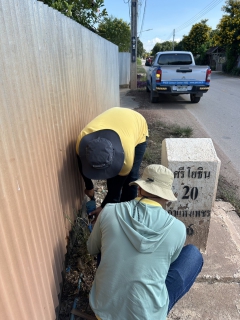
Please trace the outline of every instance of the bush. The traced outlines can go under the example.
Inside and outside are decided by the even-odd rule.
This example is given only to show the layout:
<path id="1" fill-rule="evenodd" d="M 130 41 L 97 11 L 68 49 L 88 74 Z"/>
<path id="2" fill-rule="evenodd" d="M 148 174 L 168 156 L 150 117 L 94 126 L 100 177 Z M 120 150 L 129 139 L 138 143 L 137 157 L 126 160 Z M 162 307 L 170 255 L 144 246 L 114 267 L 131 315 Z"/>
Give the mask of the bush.
<path id="1" fill-rule="evenodd" d="M 232 70 L 236 68 L 237 55 L 236 50 L 233 49 L 235 48 L 227 48 L 226 53 L 227 60 L 226 63 L 225 72 L 228 73 L 232 73 Z"/>
<path id="2" fill-rule="evenodd" d="M 141 66 L 142 63 L 141 58 L 137 58 L 137 65 Z"/>
<path id="3" fill-rule="evenodd" d="M 240 68 L 236 67 L 235 67 L 231 70 L 231 74 L 237 76 L 239 76 L 240 74 Z"/>
<path id="4" fill-rule="evenodd" d="M 227 62 L 224 62 L 222 65 L 222 71 L 226 73 L 227 73 Z"/>
<path id="5" fill-rule="evenodd" d="M 201 55 L 196 58 L 195 59 L 195 64 L 198 65 L 208 65 L 208 61 L 207 56 L 206 54 L 203 54 Z"/>
<path id="6" fill-rule="evenodd" d="M 229 74 L 236 76 L 240 76 L 240 68 L 236 66 L 235 65 L 234 67 L 230 69 L 229 70 L 230 66 L 227 62 L 225 62 L 222 67 L 222 71 Z"/>

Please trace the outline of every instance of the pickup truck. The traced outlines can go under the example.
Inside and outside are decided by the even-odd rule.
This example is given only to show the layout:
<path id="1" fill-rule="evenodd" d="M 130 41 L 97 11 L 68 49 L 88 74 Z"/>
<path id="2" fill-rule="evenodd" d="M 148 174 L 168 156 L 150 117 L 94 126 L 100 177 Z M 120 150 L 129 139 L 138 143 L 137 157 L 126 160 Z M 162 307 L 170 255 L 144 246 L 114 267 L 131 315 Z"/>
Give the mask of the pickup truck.
<path id="1" fill-rule="evenodd" d="M 150 93 L 150 101 L 153 103 L 158 102 L 161 94 L 175 95 L 186 94 L 190 94 L 190 99 L 192 103 L 198 103 L 203 95 L 203 93 L 208 92 L 210 86 L 211 70 L 208 66 L 201 66 L 195 65 L 195 61 L 191 52 L 183 51 L 165 51 L 163 52 L 158 52 L 154 57 L 151 65 L 147 71 L 147 78 L 146 91 Z"/>

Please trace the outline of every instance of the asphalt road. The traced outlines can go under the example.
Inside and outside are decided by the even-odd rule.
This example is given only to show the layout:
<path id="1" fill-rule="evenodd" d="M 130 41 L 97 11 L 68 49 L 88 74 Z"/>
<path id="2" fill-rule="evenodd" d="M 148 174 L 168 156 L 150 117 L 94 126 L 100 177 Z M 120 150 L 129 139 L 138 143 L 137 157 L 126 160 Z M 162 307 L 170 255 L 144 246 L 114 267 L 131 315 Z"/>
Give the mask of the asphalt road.
<path id="1" fill-rule="evenodd" d="M 204 130 L 220 148 L 225 155 L 229 158 L 233 167 L 238 173 L 240 176 L 240 77 L 233 77 L 227 76 L 219 72 L 214 72 L 213 70 L 210 85 L 210 90 L 204 94 L 199 103 L 195 104 L 190 103 L 190 99 L 189 95 L 181 95 L 177 97 L 169 96 L 164 96 L 161 100 L 160 104 L 164 107 L 172 108 L 176 107 L 186 109 L 190 112 Z M 148 67 L 143 66 L 147 72 Z"/>
<path id="2" fill-rule="evenodd" d="M 226 76 L 214 71 L 212 74 L 211 85 L 209 92 L 204 95 L 198 104 L 187 104 L 185 106 L 188 110 L 199 122 L 203 128 L 221 148 L 223 152 L 227 155 L 240 175 L 240 78 Z M 189 101 L 189 97 L 182 96 L 184 100 Z"/>

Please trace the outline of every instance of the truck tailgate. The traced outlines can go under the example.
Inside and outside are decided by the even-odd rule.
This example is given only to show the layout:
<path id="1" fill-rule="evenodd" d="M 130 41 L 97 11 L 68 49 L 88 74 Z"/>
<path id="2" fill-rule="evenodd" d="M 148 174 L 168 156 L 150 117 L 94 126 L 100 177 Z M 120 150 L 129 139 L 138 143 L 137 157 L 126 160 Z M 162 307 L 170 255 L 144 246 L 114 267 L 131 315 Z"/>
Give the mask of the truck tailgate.
<path id="1" fill-rule="evenodd" d="M 209 67 L 207 66 L 195 66 L 197 65 L 191 66 L 171 66 L 163 65 L 165 66 L 160 66 L 162 70 L 162 76 L 161 83 L 163 84 L 167 84 L 186 83 L 191 84 L 204 83 L 206 79 L 206 72 Z"/>

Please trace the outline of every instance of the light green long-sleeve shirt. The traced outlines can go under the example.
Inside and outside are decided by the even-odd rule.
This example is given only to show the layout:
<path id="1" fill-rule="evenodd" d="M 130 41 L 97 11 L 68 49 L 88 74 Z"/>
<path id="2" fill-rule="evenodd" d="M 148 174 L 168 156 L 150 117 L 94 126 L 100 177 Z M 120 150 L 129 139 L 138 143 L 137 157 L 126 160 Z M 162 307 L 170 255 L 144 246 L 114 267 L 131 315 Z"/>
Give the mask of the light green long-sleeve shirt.
<path id="1" fill-rule="evenodd" d="M 167 213 L 157 202 L 146 200 L 140 201 L 136 207 L 139 198 L 129 202 L 125 202 L 116 204 L 107 204 L 99 215 L 92 232 L 87 243 L 88 249 L 90 254 L 95 255 L 101 251 L 101 262 L 97 270 L 94 282 L 90 294 L 90 303 L 91 307 L 97 316 L 103 320 L 165 320 L 167 315 L 169 299 L 165 281 L 170 265 L 178 256 L 184 244 L 186 237 L 186 229 L 183 223 Z"/>

